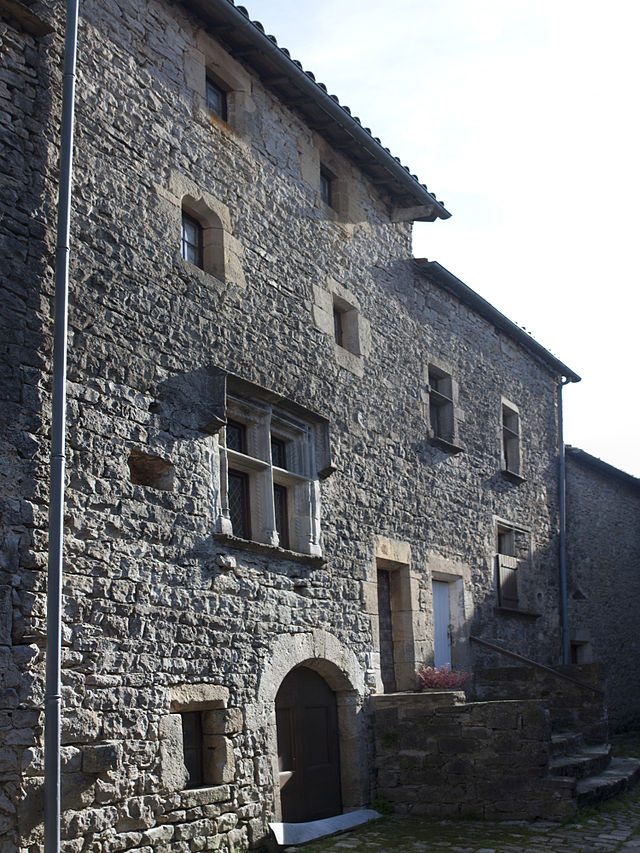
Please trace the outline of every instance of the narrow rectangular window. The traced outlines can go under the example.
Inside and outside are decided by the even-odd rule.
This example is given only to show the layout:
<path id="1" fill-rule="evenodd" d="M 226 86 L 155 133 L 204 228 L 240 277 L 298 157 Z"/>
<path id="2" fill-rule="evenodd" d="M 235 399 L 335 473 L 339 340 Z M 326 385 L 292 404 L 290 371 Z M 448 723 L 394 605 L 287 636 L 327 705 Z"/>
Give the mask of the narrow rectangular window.
<path id="1" fill-rule="evenodd" d="M 518 584 L 518 562 L 516 555 L 515 531 L 512 527 L 499 526 L 497 532 L 497 565 L 499 602 L 500 606 L 511 609 L 518 609 L 519 605 Z"/>
<path id="2" fill-rule="evenodd" d="M 431 366 L 428 371 L 429 391 L 429 407 L 430 425 L 434 438 L 454 444 L 454 406 L 452 396 L 452 381 L 450 376 Z"/>
<path id="3" fill-rule="evenodd" d="M 503 463 L 505 470 L 511 473 L 520 475 L 520 435 L 519 416 L 517 412 L 503 403 L 502 410 Z"/>
<path id="4" fill-rule="evenodd" d="M 206 91 L 207 105 L 210 111 L 219 116 L 225 121 L 227 120 L 227 97 L 226 92 L 222 89 L 207 76 L 206 85 Z"/>
<path id="5" fill-rule="evenodd" d="M 328 171 L 325 168 L 321 167 L 320 176 L 320 195 L 323 202 L 328 206 L 332 206 L 332 177 Z"/>
<path id="6" fill-rule="evenodd" d="M 335 341 L 339 346 L 344 347 L 343 313 L 334 303 L 333 309 L 334 329 Z"/>
<path id="7" fill-rule="evenodd" d="M 287 469 L 286 448 L 286 442 L 271 435 L 271 457 L 273 466 L 283 469 Z"/>
<path id="8" fill-rule="evenodd" d="M 287 490 L 285 486 L 278 484 L 273 484 L 275 522 L 276 530 L 278 533 L 280 546 L 289 550 L 288 514 L 287 503 Z"/>
<path id="9" fill-rule="evenodd" d="M 187 789 L 203 786 L 203 749 L 201 711 L 181 712 L 182 724 L 184 762 L 188 774 Z"/>
<path id="10" fill-rule="evenodd" d="M 182 217 L 181 252 L 182 258 L 198 267 L 203 268 L 203 255 L 202 248 L 203 244 L 202 235 L 202 227 L 196 219 L 183 212 Z"/>
<path id="11" fill-rule="evenodd" d="M 249 478 L 246 473 L 229 469 L 228 474 L 228 497 L 229 511 L 233 534 L 244 539 L 251 539 L 249 503 Z"/>
<path id="12" fill-rule="evenodd" d="M 246 425 L 229 419 L 226 426 L 226 448 L 245 454 L 246 454 Z"/>
<path id="13" fill-rule="evenodd" d="M 384 693 L 396 693 L 396 677 L 394 659 L 393 628 L 393 619 L 391 594 L 390 571 L 383 569 L 377 569 L 378 614 L 381 676 Z"/>

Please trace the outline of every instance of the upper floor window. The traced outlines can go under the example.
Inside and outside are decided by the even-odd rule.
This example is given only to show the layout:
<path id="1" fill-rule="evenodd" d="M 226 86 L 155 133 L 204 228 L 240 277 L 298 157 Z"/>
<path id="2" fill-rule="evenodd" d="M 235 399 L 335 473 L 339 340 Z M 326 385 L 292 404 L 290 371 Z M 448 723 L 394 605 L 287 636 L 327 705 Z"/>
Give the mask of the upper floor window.
<path id="1" fill-rule="evenodd" d="M 323 202 L 328 206 L 333 207 L 333 184 L 334 178 L 330 171 L 325 167 L 321 165 L 320 172 L 320 196 Z"/>
<path id="2" fill-rule="evenodd" d="M 436 365 L 430 364 L 428 368 L 429 431 L 430 442 L 448 451 L 457 452 L 463 449 L 458 446 L 456 401 L 457 386 L 451 375 Z"/>
<path id="3" fill-rule="evenodd" d="M 182 215 L 181 244 L 181 254 L 183 259 L 203 269 L 203 231 L 201 223 L 183 210 Z"/>
<path id="4" fill-rule="evenodd" d="M 521 472 L 520 426 L 520 419 L 518 411 L 514 406 L 503 402 L 501 407 L 502 417 L 502 467 L 505 472 L 520 478 Z"/>
<path id="5" fill-rule="evenodd" d="M 213 113 L 217 115 L 225 121 L 227 121 L 227 94 L 223 89 L 212 80 L 210 76 L 206 77 L 206 100 L 208 109 Z"/>
<path id="6" fill-rule="evenodd" d="M 315 556 L 320 556 L 320 494 L 319 479 L 330 474 L 327 423 L 313 414 L 307 420 L 303 409 L 272 404 L 273 395 L 251 386 L 258 393 L 245 397 L 227 393 L 225 399 L 226 425 L 221 433 L 220 452 L 220 480 L 218 528 L 220 533 Z M 239 381 L 243 391 L 249 384 Z"/>

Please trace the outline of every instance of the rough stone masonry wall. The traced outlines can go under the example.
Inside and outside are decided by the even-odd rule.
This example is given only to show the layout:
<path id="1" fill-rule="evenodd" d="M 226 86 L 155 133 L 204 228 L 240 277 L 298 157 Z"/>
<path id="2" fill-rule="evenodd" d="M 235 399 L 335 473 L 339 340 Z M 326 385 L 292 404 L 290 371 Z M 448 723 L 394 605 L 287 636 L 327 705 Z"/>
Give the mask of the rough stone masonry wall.
<path id="1" fill-rule="evenodd" d="M 64 839 L 68 851 L 234 849 L 258 842 L 274 809 L 273 751 L 257 697 L 272 697 L 288 668 L 306 659 L 327 660 L 326 676 L 352 715 L 355 764 L 363 769 L 351 801 L 366 803 L 370 794 L 361 706 L 374 683 L 374 623 L 365 605 L 365 591 L 375 572 L 376 536 L 407 544 L 424 634 L 422 653 L 431 653 L 431 566 L 450 567 L 465 574 L 465 614 L 476 632 L 551 663 L 558 654 L 554 379 L 544 367 L 451 297 L 411 271 L 409 224 L 391 224 L 388 205 L 337 152 L 332 153 L 290 112 L 282 108 L 240 64 L 230 65 L 243 90 L 235 126 L 210 119 L 190 83 L 197 55 L 219 51 L 179 5 L 93 0 L 84 4 L 80 28 L 69 335 L 68 461 L 63 640 Z M 13 342 L 3 357 L 4 478 L 2 594 L 4 624 L 2 649 L 8 659 L 3 726 L 12 726 L 4 751 L 6 850 L 38 850 L 41 834 L 44 583 L 51 327 L 49 308 L 54 220 L 49 203 L 54 175 L 47 110 L 33 110 L 44 125 L 28 129 L 29 104 L 10 93 L 25 126 L 23 157 L 2 166 L 17 184 L 39 189 L 15 202 L 16 214 L 2 222 L 18 249 L 1 308 Z M 335 473 L 321 485 L 324 565 L 220 543 L 214 536 L 212 463 L 218 438 L 194 427 L 193 414 L 203 402 L 192 398 L 188 413 L 177 402 L 211 363 L 234 372 L 329 419 Z M 226 757 L 218 782 L 198 793 L 183 790 L 175 715 L 187 693 L 230 713 L 216 733 Z M 495 613 L 495 516 L 532 528 L 535 550 L 527 583 L 541 618 L 532 621 Z M 197 269 L 179 257 L 181 195 L 210 198 L 228 229 L 227 275 L 223 279 Z M 335 288 L 334 281 L 352 293 L 370 327 L 371 345 L 357 372 L 342 366 L 333 340 L 313 322 L 317 292 Z M 461 454 L 451 455 L 428 443 L 424 404 L 425 365 L 431 358 L 446 362 L 459 382 Z M 500 473 L 500 395 L 516 402 L 522 414 L 523 484 L 506 481 Z M 340 168 L 351 199 L 342 217 L 325 210 L 309 177 L 308 158 L 320 151 Z M 172 491 L 133 483 L 127 461 L 132 449 L 161 457 L 174 467 Z M 33 45 L 26 38 L 11 56 L 24 78 L 33 77 Z M 45 97 L 19 80 L 28 101 Z M 49 88 L 48 64 L 37 76 Z M 59 46 L 60 21 L 50 47 Z"/>
<path id="2" fill-rule="evenodd" d="M 553 731 L 582 733 L 587 743 L 605 743 L 608 738 L 608 716 L 604 693 L 605 685 L 602 666 L 598 664 L 554 666 L 555 670 L 581 683 L 581 685 L 559 678 L 551 673 L 528 666 L 478 668 L 474 674 L 473 690 L 475 695 L 482 699 L 538 699 L 549 713 Z M 592 686 L 593 691 L 582 685 Z"/>
<path id="3" fill-rule="evenodd" d="M 49 407 L 46 369 L 51 350 L 49 324 L 54 239 L 50 228 L 55 187 L 52 169 L 57 154 L 50 141 L 59 111 L 57 61 L 60 42 L 45 33 L 47 28 L 36 4 L 25 15 L 26 23 L 16 18 L 15 11 L 0 20 L 0 249 L 2 257 L 0 308 L 0 771 L 0 849 L 5 853 L 17 849 L 16 806 L 20 794 L 22 756 L 42 740 L 42 682 L 40 670 L 43 661 L 45 540 L 42 533 L 46 523 L 48 449 L 46 443 Z"/>
<path id="4" fill-rule="evenodd" d="M 640 722 L 640 637 L 638 631 L 638 615 L 640 608 L 640 488 L 618 476 L 608 474 L 587 464 L 567 450 L 567 519 L 569 620 L 571 642 L 579 642 L 578 653 L 602 664 L 606 674 L 609 716 L 612 729 L 632 727 Z"/>
<path id="5" fill-rule="evenodd" d="M 570 817 L 576 810 L 570 788 L 547 778 L 551 730 L 548 717 L 539 701 L 507 701 L 464 704 L 464 694 L 434 692 L 410 695 L 376 696 L 371 698 L 375 731 L 375 758 L 377 794 L 389 801 L 397 813 L 435 817 L 471 817 L 497 820 L 514 819 L 560 819 Z"/>

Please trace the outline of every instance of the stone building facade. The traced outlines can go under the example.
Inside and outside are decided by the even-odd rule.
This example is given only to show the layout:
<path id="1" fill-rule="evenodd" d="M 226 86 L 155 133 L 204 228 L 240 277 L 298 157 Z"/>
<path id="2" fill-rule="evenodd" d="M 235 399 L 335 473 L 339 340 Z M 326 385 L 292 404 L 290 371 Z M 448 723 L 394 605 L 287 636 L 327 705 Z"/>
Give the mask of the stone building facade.
<path id="1" fill-rule="evenodd" d="M 468 643 L 472 633 L 548 664 L 560 661 L 558 565 L 558 385 L 576 375 L 440 265 L 411 259 L 411 221 L 448 217 L 448 211 L 343 108 L 230 0 L 192 2 L 90 0 L 82 6 L 73 207 L 68 376 L 68 447 L 63 630 L 63 835 L 67 851 L 246 849 L 258 845 L 273 817 L 303 819 L 367 804 L 373 795 L 369 695 L 413 688 L 418 664 L 447 658 L 463 670 L 494 660 Z M 2 851 L 36 850 L 41 842 L 42 745 L 53 274 L 57 140 L 63 22 L 59 5 L 4 1 L 0 87 L 4 133 L 2 234 L 10 250 L 3 278 L 2 537 L 0 599 Z M 318 743 L 323 751 L 321 779 L 291 782 L 291 761 Z M 333 799 L 301 813 L 305 791 L 329 790 Z"/>
<path id="2" fill-rule="evenodd" d="M 566 447 L 569 616 L 571 649 L 574 663 L 602 662 L 607 678 L 607 700 L 610 722 L 613 728 L 629 728 L 640 723 L 640 642 L 637 625 L 640 608 L 640 480 L 625 473 L 577 448 Z"/>

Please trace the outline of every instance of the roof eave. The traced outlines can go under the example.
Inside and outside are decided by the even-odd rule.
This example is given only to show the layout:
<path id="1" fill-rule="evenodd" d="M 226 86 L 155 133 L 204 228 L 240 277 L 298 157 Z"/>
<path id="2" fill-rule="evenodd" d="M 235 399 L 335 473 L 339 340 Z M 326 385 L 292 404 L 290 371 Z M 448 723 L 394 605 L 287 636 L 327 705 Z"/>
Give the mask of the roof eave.
<path id="1" fill-rule="evenodd" d="M 448 270 L 437 262 L 432 262 L 425 259 L 414 259 L 414 265 L 422 275 L 446 290 L 480 315 L 491 322 L 495 327 L 509 336 L 517 343 L 541 360 L 558 376 L 565 378 L 569 382 L 581 382 L 581 377 L 553 355 L 526 332 L 498 310 L 486 300 L 470 288 Z"/>
<path id="2" fill-rule="evenodd" d="M 451 214 L 424 185 L 365 128 L 357 118 L 319 83 L 310 72 L 305 72 L 300 64 L 291 58 L 287 51 L 279 47 L 275 38 L 265 34 L 261 24 L 252 22 L 243 7 L 236 7 L 232 0 L 183 0 L 184 4 L 204 21 L 215 36 L 225 42 L 231 53 L 255 69 L 265 86 L 276 94 L 286 106 L 288 100 L 310 122 L 310 126 L 336 147 L 336 136 L 339 137 L 339 147 L 381 190 L 386 191 L 393 201 L 392 217 L 393 221 L 431 221 L 450 218 Z M 272 72 L 267 78 L 264 73 L 268 69 Z"/>

